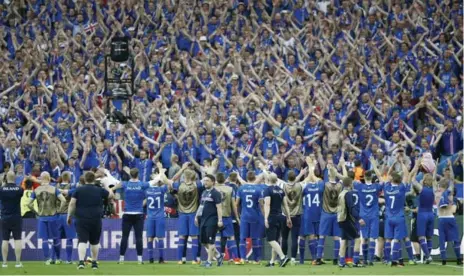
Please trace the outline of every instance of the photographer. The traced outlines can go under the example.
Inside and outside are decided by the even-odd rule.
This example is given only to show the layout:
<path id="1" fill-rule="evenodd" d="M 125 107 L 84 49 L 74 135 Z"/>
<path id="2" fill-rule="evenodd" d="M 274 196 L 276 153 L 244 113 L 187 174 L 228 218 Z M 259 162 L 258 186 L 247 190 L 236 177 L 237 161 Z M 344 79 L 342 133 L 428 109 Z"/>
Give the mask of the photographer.
<path id="1" fill-rule="evenodd" d="M 103 209 L 103 200 L 114 198 L 113 192 L 109 189 L 95 185 L 96 180 L 94 172 L 87 172 L 84 176 L 85 184 L 79 187 L 74 191 L 72 193 L 72 198 L 69 205 L 67 223 L 71 225 L 71 217 L 75 215 L 76 221 L 76 229 L 79 242 L 78 247 L 79 262 L 78 269 L 84 269 L 84 260 L 86 252 L 87 242 L 89 242 L 91 247 L 92 260 L 92 269 L 98 269 L 97 261 L 99 248 L 99 242 L 101 234 Z"/>

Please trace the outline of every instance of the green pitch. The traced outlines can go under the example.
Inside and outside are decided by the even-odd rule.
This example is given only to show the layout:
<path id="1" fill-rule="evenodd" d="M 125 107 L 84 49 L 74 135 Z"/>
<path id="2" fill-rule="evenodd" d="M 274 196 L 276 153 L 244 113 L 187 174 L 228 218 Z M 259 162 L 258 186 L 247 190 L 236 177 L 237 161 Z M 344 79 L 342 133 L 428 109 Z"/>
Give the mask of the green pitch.
<path id="1" fill-rule="evenodd" d="M 293 266 L 289 265 L 284 268 L 275 267 L 267 268 L 263 266 L 249 264 L 241 266 L 225 264 L 221 267 L 205 268 L 195 265 L 178 265 L 173 263 L 169 263 L 161 265 L 157 264 L 149 264 L 139 265 L 134 262 L 126 262 L 122 265 L 119 265 L 114 262 L 101 262 L 98 270 L 94 271 L 88 266 L 82 270 L 77 270 L 76 265 L 65 265 L 65 264 L 45 266 L 42 262 L 24 262 L 24 268 L 15 268 L 13 263 L 9 263 L 9 268 L 0 268 L 0 275 L 279 275 L 330 275 L 334 274 L 365 275 L 463 275 L 463 268 L 456 266 L 454 262 L 446 266 L 442 266 L 437 263 L 428 265 L 406 266 L 401 268 L 395 267 L 392 268 L 378 263 L 374 267 L 358 268 L 345 268 L 341 269 L 331 264 L 327 264 L 322 266 L 301 265 Z"/>

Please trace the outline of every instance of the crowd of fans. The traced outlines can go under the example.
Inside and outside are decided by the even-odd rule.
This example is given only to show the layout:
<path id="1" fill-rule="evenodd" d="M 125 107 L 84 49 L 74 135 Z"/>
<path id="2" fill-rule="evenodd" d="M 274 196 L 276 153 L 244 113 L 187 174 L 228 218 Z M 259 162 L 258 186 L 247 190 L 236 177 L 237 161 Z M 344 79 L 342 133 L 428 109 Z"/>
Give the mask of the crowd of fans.
<path id="1" fill-rule="evenodd" d="M 290 170 L 298 174 L 305 166 L 305 156 L 311 155 L 318 160 L 317 174 L 327 176 L 326 164 L 344 165 L 362 180 L 363 171 L 371 169 L 370 156 L 374 157 L 384 173 L 393 165 L 393 170 L 402 170 L 395 161 L 402 159 L 411 169 L 419 156 L 425 156 L 423 169 L 437 167 L 437 175 L 461 183 L 463 134 L 462 105 L 463 13 L 462 0 L 366 0 L 362 1 L 348 0 L 317 1 L 313 0 L 144 0 L 72 0 L 0 0 L 0 171 L 15 169 L 18 185 L 27 177 L 47 170 L 58 183 L 63 170 L 72 172 L 72 182 L 77 183 L 83 171 L 105 166 L 117 179 L 128 177 L 122 168 L 138 167 L 142 180 L 148 180 L 155 167 L 152 162 L 159 160 L 172 178 L 187 161 L 200 173 L 211 170 L 228 174 L 235 171 L 244 179 L 248 170 L 259 172 L 260 161 L 285 181 Z M 104 57 L 109 53 L 111 38 L 124 36 L 130 37 L 130 49 L 135 59 L 135 88 L 131 111 L 127 103 L 109 99 L 104 88 Z M 108 121 L 107 100 L 112 108 L 130 115 L 131 121 L 125 125 Z M 121 67 L 127 76 L 131 68 Z"/>

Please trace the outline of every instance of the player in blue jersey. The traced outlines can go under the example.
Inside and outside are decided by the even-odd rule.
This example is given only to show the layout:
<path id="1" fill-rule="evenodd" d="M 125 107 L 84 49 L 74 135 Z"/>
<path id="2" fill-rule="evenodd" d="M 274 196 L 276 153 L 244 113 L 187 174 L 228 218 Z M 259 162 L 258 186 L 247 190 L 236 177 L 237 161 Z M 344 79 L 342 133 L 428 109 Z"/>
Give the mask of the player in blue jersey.
<path id="1" fill-rule="evenodd" d="M 238 250 L 239 246 L 240 238 L 240 226 L 238 215 L 233 218 L 233 224 L 235 241 L 235 245 L 237 249 L 237 253 L 235 261 L 233 260 L 237 265 L 240 261 L 240 255 Z M 226 182 L 226 186 L 228 186 L 232 188 L 234 192 L 235 197 L 233 199 L 235 208 L 235 201 L 237 192 L 239 187 L 238 180 L 238 173 L 236 172 L 231 172 L 228 178 L 228 182 Z M 224 248 L 226 244 L 226 240 L 224 237 L 223 240 L 222 238 Z"/>
<path id="2" fill-rule="evenodd" d="M 58 187 L 65 197 L 67 201 L 64 208 L 59 210 L 60 221 L 59 224 L 59 234 L 61 239 L 66 238 L 66 253 L 67 257 L 66 261 L 67 265 L 72 263 L 73 241 L 76 237 L 76 231 L 74 223 L 70 225 L 67 224 L 67 216 L 69 203 L 71 199 L 71 195 L 64 193 L 68 190 L 71 190 L 73 183 L 70 183 L 71 179 L 71 172 L 65 171 L 61 176 L 61 183 L 57 184 L 57 189 Z"/>
<path id="3" fill-rule="evenodd" d="M 299 244 L 300 264 L 304 264 L 306 240 L 309 239 L 309 250 L 313 260 L 313 264 L 315 264 L 317 257 L 317 240 L 319 233 L 319 223 L 322 210 L 322 199 L 325 185 L 323 181 L 314 175 L 314 171 L 316 163 L 313 158 L 309 157 L 306 160 L 308 167 L 308 177 L 302 182 L 303 186 L 302 197 L 303 195 L 303 216 L 301 217 L 300 236 Z"/>
<path id="4" fill-rule="evenodd" d="M 365 183 L 354 181 L 354 189 L 357 191 L 360 205 L 360 218 L 365 222 L 361 227 L 361 231 L 363 240 L 362 249 L 365 264 L 373 265 L 373 261 L 375 253 L 375 241 L 379 235 L 379 194 L 383 187 L 377 183 L 372 183 L 372 179 L 374 175 L 374 171 L 367 171 L 364 175 Z"/>
<path id="5" fill-rule="evenodd" d="M 460 254 L 461 243 L 459 235 L 459 229 L 454 215 L 456 211 L 456 206 L 453 201 L 453 188 L 454 184 L 447 179 L 441 179 L 437 189 L 436 196 L 438 202 L 439 232 L 439 236 L 440 254 L 442 261 L 442 265 L 446 265 L 447 261 L 446 250 L 446 245 L 453 243 L 453 249 L 457 259 L 457 265 L 463 265 L 463 259 L 461 253 Z"/>
<path id="6" fill-rule="evenodd" d="M 395 172 L 391 173 L 391 182 L 384 183 L 383 189 L 384 193 L 386 209 L 385 234 L 386 241 L 385 248 L 392 248 L 390 258 L 392 266 L 398 266 L 398 261 L 401 255 L 400 248 L 401 248 L 400 241 L 404 240 L 408 255 L 410 264 L 416 264 L 414 257 L 410 240 L 408 236 L 405 218 L 404 209 L 406 197 L 409 187 L 404 184 L 410 180 L 408 169 L 402 160 L 398 160 L 393 163 L 392 167 L 399 163 L 402 167 L 403 176 Z M 371 161 L 374 170 L 376 173 L 378 178 L 380 179 L 381 175 L 377 167 L 375 160 Z"/>
<path id="7" fill-rule="evenodd" d="M 172 189 L 172 183 L 168 181 L 164 181 L 166 177 L 165 175 L 165 171 L 162 166 L 158 166 L 158 174 L 154 176 L 153 182 L 158 185 L 149 187 L 146 191 L 146 206 L 147 210 L 146 227 L 146 235 L 148 240 L 147 247 L 148 249 L 149 263 L 154 263 L 154 259 L 153 250 L 154 246 L 153 242 L 156 237 L 156 247 L 159 252 L 159 256 L 158 263 L 164 263 L 165 232 L 165 220 L 164 199 L 167 192 Z M 163 182 L 168 184 L 163 186 Z"/>
<path id="8" fill-rule="evenodd" d="M 130 169 L 130 180 L 126 182 L 120 182 L 113 187 L 112 190 L 123 189 L 125 196 L 124 214 L 122 220 L 122 235 L 120 247 L 120 255 L 119 264 L 123 264 L 124 260 L 124 256 L 126 252 L 128 244 L 128 240 L 131 229 L 134 228 L 134 231 L 136 243 L 137 259 L 139 264 L 143 264 L 143 260 L 142 256 L 143 250 L 143 231 L 144 219 L 143 204 L 145 197 L 146 190 L 155 182 L 152 181 L 151 183 L 139 181 L 139 172 L 137 168 Z"/>
<path id="9" fill-rule="evenodd" d="M 292 228 L 292 222 L 285 192 L 277 184 L 277 176 L 273 172 L 269 177 L 269 186 L 266 187 L 263 192 L 264 204 L 264 222 L 266 230 L 266 237 L 269 244 L 272 248 L 272 258 L 270 262 L 267 266 L 274 266 L 274 255 L 277 254 L 280 258 L 280 267 L 285 267 L 289 260 L 289 259 L 284 253 L 278 242 L 279 240 L 285 218 L 282 214 L 283 210 L 286 217 L 286 223 L 289 228 Z"/>
<path id="10" fill-rule="evenodd" d="M 251 237 L 252 241 L 254 258 L 255 262 L 260 262 L 260 250 L 259 245 L 263 230 L 261 221 L 263 220 L 263 215 L 261 210 L 262 198 L 262 186 L 255 184 L 257 181 L 254 171 L 249 171 L 247 174 L 247 183 L 242 185 L 237 191 L 236 200 L 236 205 L 240 213 L 240 244 L 239 248 L 241 260 L 241 264 L 245 264 L 246 252 L 246 239 Z"/>
<path id="11" fill-rule="evenodd" d="M 431 263 L 432 261 L 430 254 L 432 247 L 432 240 L 434 228 L 434 224 L 435 216 L 433 211 L 433 207 L 435 199 L 435 191 L 434 186 L 435 180 L 435 176 L 429 173 L 425 173 L 421 184 L 415 180 L 422 160 L 421 158 L 416 162 L 411 174 L 412 189 L 411 193 L 418 195 L 419 203 L 417 217 L 417 224 L 416 231 L 422 251 L 424 252 L 424 256 L 427 264 Z M 436 168 L 434 172 L 436 174 Z"/>

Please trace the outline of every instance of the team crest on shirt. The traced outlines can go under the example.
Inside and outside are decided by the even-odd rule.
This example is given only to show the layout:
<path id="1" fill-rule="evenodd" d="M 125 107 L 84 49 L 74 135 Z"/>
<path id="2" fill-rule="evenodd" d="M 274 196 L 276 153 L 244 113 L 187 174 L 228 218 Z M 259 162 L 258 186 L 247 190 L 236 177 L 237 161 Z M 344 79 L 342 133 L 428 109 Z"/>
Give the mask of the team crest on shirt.
<path id="1" fill-rule="evenodd" d="M 189 203 L 193 201 L 195 197 L 195 189 L 197 188 L 192 185 L 184 185 L 184 188 L 182 193 L 179 193 L 180 201 L 182 201 L 184 203 Z"/>
<path id="2" fill-rule="evenodd" d="M 296 198 L 297 193 L 295 191 L 291 190 L 292 191 L 289 191 L 287 195 L 290 200 L 294 200 L 292 199 Z"/>
<path id="3" fill-rule="evenodd" d="M 225 192 L 221 191 L 219 191 L 221 195 L 221 202 L 225 202 L 226 196 Z"/>

